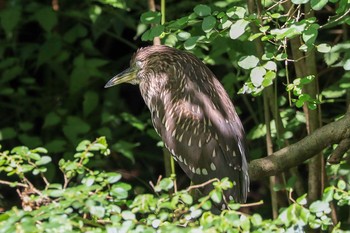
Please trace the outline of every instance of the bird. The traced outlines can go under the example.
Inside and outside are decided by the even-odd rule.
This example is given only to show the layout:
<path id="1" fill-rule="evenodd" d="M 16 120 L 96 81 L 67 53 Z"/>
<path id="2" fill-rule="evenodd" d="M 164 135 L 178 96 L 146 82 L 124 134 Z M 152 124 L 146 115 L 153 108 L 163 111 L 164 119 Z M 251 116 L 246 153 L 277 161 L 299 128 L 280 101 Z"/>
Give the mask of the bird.
<path id="1" fill-rule="evenodd" d="M 139 86 L 140 91 L 145 103 L 150 111 L 153 125 L 156 131 L 160 136 L 165 146 L 170 152 L 175 160 L 194 184 L 201 184 L 211 179 L 228 177 L 233 184 L 232 188 L 224 192 L 224 197 L 226 201 L 233 200 L 239 203 L 246 203 L 249 187 L 249 180 L 247 156 L 248 152 L 246 144 L 244 128 L 226 91 L 214 74 L 205 64 L 192 53 L 163 45 L 153 45 L 138 49 L 130 61 L 131 66 L 108 81 L 104 88 L 111 87 L 121 83 L 128 83 Z M 202 192 L 208 194 L 212 188 L 206 186 Z"/>

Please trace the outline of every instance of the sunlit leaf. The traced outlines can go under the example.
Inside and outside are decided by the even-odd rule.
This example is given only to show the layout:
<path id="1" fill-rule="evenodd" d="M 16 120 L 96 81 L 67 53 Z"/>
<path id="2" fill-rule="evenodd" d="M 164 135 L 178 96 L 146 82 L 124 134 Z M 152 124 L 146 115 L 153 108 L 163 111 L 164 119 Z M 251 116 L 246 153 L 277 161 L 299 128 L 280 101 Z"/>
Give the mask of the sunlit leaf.
<path id="1" fill-rule="evenodd" d="M 161 19 L 161 13 L 159 12 L 153 11 L 150 11 L 143 13 L 140 18 L 141 22 L 147 24 L 159 24 Z"/>
<path id="2" fill-rule="evenodd" d="M 253 55 L 248 55 L 250 56 L 245 56 L 240 58 L 238 62 L 238 65 L 244 69 L 251 69 L 255 67 L 256 67 L 259 62 L 259 58 L 257 58 L 257 57 Z"/>
<path id="3" fill-rule="evenodd" d="M 331 51 L 331 46 L 327 44 L 323 43 L 324 44 L 320 44 L 316 46 L 318 52 L 323 53 L 327 53 Z"/>
<path id="4" fill-rule="evenodd" d="M 231 39 L 236 39 L 240 37 L 245 31 L 245 30 L 249 23 L 250 22 L 243 19 L 241 19 L 235 22 L 235 23 L 231 25 L 229 34 Z"/>
<path id="5" fill-rule="evenodd" d="M 202 16 L 207 16 L 211 14 L 211 8 L 209 6 L 201 4 L 197 5 L 194 9 L 194 11 L 197 15 Z"/>
<path id="6" fill-rule="evenodd" d="M 310 5 L 311 3 L 311 7 L 312 9 L 317 11 L 322 9 L 328 2 L 328 0 L 311 0 Z"/>
<path id="7" fill-rule="evenodd" d="M 263 67 L 259 66 L 257 67 L 256 67 L 252 69 L 250 74 L 250 78 L 254 86 L 257 87 L 261 86 L 264 79 L 264 75 L 266 74 L 266 70 Z"/>
<path id="8" fill-rule="evenodd" d="M 214 27 L 216 23 L 216 18 L 210 15 L 211 16 L 207 16 L 203 19 L 202 26 L 202 30 L 207 33 L 207 32 L 211 31 Z"/>

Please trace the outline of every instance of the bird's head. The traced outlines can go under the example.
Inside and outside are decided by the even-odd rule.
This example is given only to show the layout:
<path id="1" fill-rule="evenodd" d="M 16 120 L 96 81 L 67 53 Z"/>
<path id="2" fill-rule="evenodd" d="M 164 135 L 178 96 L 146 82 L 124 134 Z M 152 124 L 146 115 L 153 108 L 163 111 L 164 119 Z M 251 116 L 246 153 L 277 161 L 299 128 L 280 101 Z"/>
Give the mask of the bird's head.
<path id="1" fill-rule="evenodd" d="M 138 84 L 149 77 L 153 77 L 152 73 L 156 72 L 160 72 L 168 67 L 170 63 L 172 63 L 173 58 L 172 57 L 176 51 L 175 49 L 165 46 L 150 46 L 143 48 L 139 49 L 134 55 L 130 62 L 130 67 L 125 70 L 112 78 L 108 82 L 105 86 L 106 88 L 123 83 L 129 83 L 134 85 Z"/>

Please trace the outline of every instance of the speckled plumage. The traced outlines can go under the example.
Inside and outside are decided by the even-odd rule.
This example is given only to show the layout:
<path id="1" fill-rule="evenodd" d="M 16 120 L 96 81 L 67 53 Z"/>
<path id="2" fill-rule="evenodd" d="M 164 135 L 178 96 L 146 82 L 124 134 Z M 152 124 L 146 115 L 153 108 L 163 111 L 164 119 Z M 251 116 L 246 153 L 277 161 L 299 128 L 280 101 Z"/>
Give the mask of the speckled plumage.
<path id="1" fill-rule="evenodd" d="M 220 178 L 229 177 L 234 183 L 234 187 L 225 193 L 226 197 L 241 202 L 245 202 L 249 188 L 248 166 L 246 158 L 247 152 L 245 141 L 244 129 L 231 101 L 223 87 L 212 72 L 197 58 L 189 53 L 165 46 L 150 46 L 138 50 L 130 62 L 135 77 L 127 81 L 133 84 L 139 84 L 141 93 L 151 113 L 154 127 L 175 159 L 191 180 L 196 184 L 201 183 L 213 178 Z M 106 86 L 115 85 L 116 76 Z M 203 191 L 209 192 L 209 187 Z"/>

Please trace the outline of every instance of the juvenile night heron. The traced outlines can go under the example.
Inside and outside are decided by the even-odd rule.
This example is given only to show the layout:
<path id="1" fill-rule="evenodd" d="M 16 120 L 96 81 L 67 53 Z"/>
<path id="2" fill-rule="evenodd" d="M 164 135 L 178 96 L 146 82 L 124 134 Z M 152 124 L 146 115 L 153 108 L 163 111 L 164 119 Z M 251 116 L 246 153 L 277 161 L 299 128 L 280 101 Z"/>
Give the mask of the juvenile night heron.
<path id="1" fill-rule="evenodd" d="M 105 86 L 106 88 L 125 82 L 133 84 L 138 84 L 143 98 L 151 113 L 154 128 L 161 137 L 166 147 L 193 183 L 198 184 L 214 178 L 222 178 L 227 177 L 234 183 L 234 187 L 225 193 L 225 197 L 242 203 L 246 201 L 249 184 L 248 167 L 246 157 L 247 153 L 244 130 L 233 105 L 223 87 L 212 72 L 197 58 L 189 53 L 165 46 L 149 46 L 138 50 L 131 60 L 129 68 L 112 78 Z M 205 187 L 204 193 L 210 192 L 209 187 Z"/>

